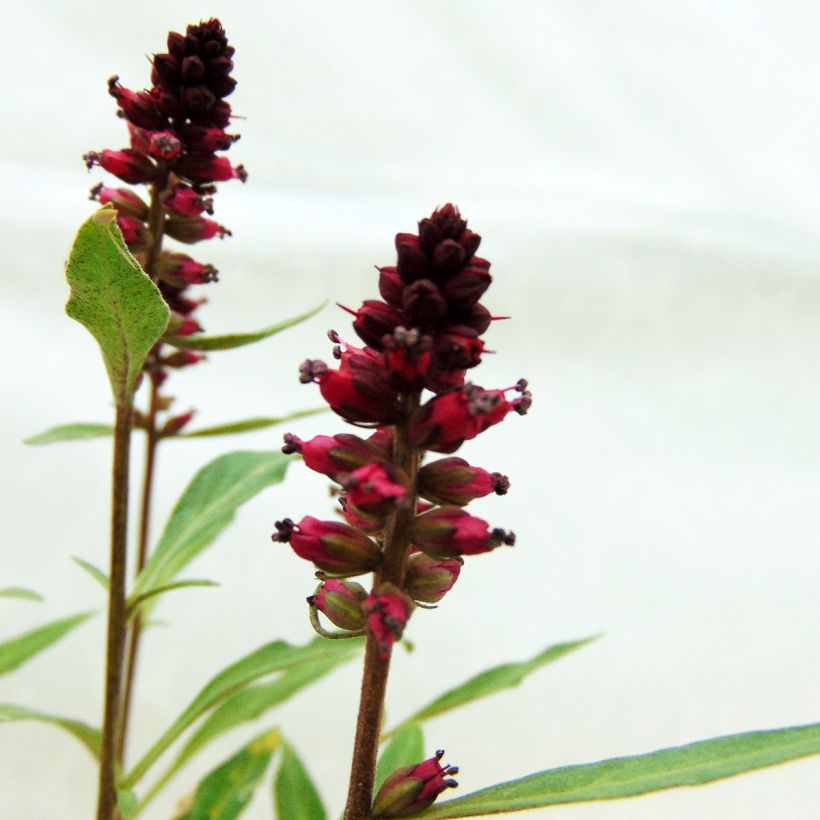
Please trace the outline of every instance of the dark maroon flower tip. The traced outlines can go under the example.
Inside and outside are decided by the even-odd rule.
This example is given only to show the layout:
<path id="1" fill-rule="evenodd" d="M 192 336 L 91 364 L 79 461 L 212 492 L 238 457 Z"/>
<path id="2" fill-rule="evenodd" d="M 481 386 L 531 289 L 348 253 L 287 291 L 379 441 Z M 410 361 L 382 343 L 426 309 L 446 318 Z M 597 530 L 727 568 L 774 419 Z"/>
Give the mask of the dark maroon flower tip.
<path id="1" fill-rule="evenodd" d="M 493 485 L 493 491 L 498 495 L 504 495 L 509 491 L 510 485 L 510 481 L 508 477 L 497 472 L 491 474 Z"/>
<path id="2" fill-rule="evenodd" d="M 272 540 L 276 542 L 289 543 L 293 535 L 295 526 L 291 518 L 285 518 L 284 520 L 275 522 L 276 532 L 271 536 Z"/>
<path id="3" fill-rule="evenodd" d="M 328 372 L 327 364 L 321 360 L 315 360 L 307 359 L 299 366 L 300 382 L 306 384 L 316 381 L 317 378 Z"/>

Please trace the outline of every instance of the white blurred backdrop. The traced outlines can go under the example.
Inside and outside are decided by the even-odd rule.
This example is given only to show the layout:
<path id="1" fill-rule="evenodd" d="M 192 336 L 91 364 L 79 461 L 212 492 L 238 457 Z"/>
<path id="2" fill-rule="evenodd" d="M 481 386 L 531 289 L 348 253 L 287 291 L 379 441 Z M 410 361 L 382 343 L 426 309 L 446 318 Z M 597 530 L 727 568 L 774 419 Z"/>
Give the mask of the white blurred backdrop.
<path id="1" fill-rule="evenodd" d="M 475 505 L 494 525 L 515 529 L 519 546 L 469 560 L 457 587 L 436 613 L 418 612 L 407 632 L 417 650 L 397 655 L 387 709 L 395 721 L 465 677 L 497 661 L 526 659 L 548 644 L 604 631 L 601 641 L 537 673 L 521 687 L 427 724 L 427 745 L 461 766 L 461 793 L 543 768 L 641 752 L 719 734 L 820 721 L 820 469 L 820 108 L 817 104 L 819 6 L 809 2 L 473 2 L 114 3 L 28 1 L 4 12 L 0 250 L 5 401 L 2 405 L 2 585 L 34 587 L 46 603 L 0 599 L 0 639 L 67 614 L 104 605 L 101 590 L 68 557 L 106 564 L 109 447 L 105 440 L 27 449 L 20 439 L 58 423 L 111 419 L 110 399 L 97 348 L 84 330 L 64 316 L 63 262 L 77 225 L 92 209 L 85 192 L 105 175 L 85 172 L 83 151 L 125 146 L 124 128 L 104 83 L 115 72 L 129 88 L 148 84 L 147 54 L 163 50 L 166 31 L 218 14 L 237 50 L 233 103 L 242 137 L 230 154 L 249 168 L 249 182 L 222 185 L 216 212 L 235 237 L 194 249 L 223 272 L 200 315 L 209 332 L 253 329 L 307 309 L 326 297 L 353 305 L 376 294 L 375 265 L 393 261 L 393 237 L 448 200 L 457 203 L 483 240 L 496 279 L 484 302 L 513 320 L 492 326 L 479 382 L 491 387 L 528 377 L 536 400 L 529 417 L 513 417 L 463 449 L 465 458 L 512 477 L 511 494 Z M 187 574 L 221 580 L 221 587 L 168 594 L 156 611 L 170 626 L 148 632 L 140 669 L 132 755 L 147 747 L 214 672 L 270 638 L 310 639 L 303 597 L 313 589 L 311 568 L 268 539 L 276 518 L 331 511 L 324 480 L 295 465 L 285 484 L 268 490 L 241 510 L 234 524 Z M 197 407 L 199 425 L 318 406 L 318 391 L 295 380 L 300 359 L 328 355 L 327 327 L 350 328 L 345 314 L 329 307 L 312 321 L 260 345 L 220 354 L 172 379 L 179 408 Z M 343 803 L 360 673 L 350 664 L 259 724 L 237 730 L 179 774 L 145 820 L 164 819 L 200 776 L 261 729 L 279 723 L 305 759 L 335 817 Z M 811 759 L 725 783 L 628 801 L 542 810 L 529 815 L 602 820 L 815 818 L 820 760 Z M 14 820 L 81 820 L 92 815 L 96 775 L 85 749 L 55 728 L 21 723 L 0 726 L 0 816 Z M 97 722 L 101 708 L 103 614 L 0 683 L 0 700 Z M 231 449 L 276 449 L 284 429 L 237 437 L 166 444 L 161 450 L 155 534 L 196 468 Z M 343 423 L 324 415 L 289 427 L 302 436 L 342 430 Z M 267 786 L 244 815 L 251 820 L 273 816 Z"/>

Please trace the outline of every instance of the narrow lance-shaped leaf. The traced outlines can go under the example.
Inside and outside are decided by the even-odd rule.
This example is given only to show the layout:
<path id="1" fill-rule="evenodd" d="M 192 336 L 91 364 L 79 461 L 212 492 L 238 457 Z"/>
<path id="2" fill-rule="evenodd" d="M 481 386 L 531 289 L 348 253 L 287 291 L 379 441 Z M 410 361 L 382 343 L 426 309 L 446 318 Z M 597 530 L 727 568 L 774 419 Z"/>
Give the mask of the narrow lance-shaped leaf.
<path id="1" fill-rule="evenodd" d="M 98 342 L 109 377 L 115 402 L 120 406 L 129 403 L 147 354 L 164 332 L 170 317 L 169 309 L 157 288 L 128 250 L 116 222 L 116 210 L 107 205 L 95 213 L 81 226 L 71 250 L 66 270 L 66 277 L 71 290 L 66 309 L 68 315 L 85 326 Z"/>
<path id="2" fill-rule="evenodd" d="M 43 596 L 32 590 L 20 587 L 8 587 L 0 589 L 0 597 L 11 598 L 40 602 L 44 601 Z"/>
<path id="3" fill-rule="evenodd" d="M 108 575 L 95 565 L 87 561 L 76 556 L 72 556 L 72 560 L 85 571 L 106 590 L 109 588 L 109 580 Z"/>
<path id="4" fill-rule="evenodd" d="M 175 435 L 170 438 L 182 438 L 209 437 L 249 432 L 265 428 L 328 411 L 327 407 L 299 411 L 280 417 L 259 417 L 207 427 Z"/>
<path id="5" fill-rule="evenodd" d="M 570 766 L 544 771 L 494 786 L 434 806 L 419 816 L 428 820 L 513 812 L 554 805 L 622 798 L 683 786 L 699 785 L 820 753 L 820 723 L 798 727 L 745 733 L 706 740 L 636 756 L 611 759 L 584 765 Z"/>
<path id="6" fill-rule="evenodd" d="M 404 721 L 384 736 L 391 736 L 407 723 L 423 721 L 504 689 L 517 686 L 530 674 L 547 664 L 551 663 L 597 639 L 598 635 L 580 640 L 552 645 L 531 659 L 523 662 L 503 664 L 480 673 L 442 695 Z"/>
<path id="7" fill-rule="evenodd" d="M 61 727 L 72 735 L 84 745 L 94 757 L 99 757 L 100 731 L 83 722 L 37 711 L 32 709 L 12 704 L 0 704 L 0 723 L 19 721 L 34 721 L 51 724 Z"/>
<path id="8" fill-rule="evenodd" d="M 94 614 L 93 612 L 85 612 L 55 621 L 14 638 L 0 644 L 0 675 L 13 671 L 24 663 L 44 650 L 63 637 Z"/>
<path id="9" fill-rule="evenodd" d="M 170 582 L 185 565 L 213 542 L 219 534 L 231 521 L 237 508 L 268 486 L 283 479 L 291 458 L 280 452 L 248 452 L 238 451 L 221 456 L 200 470 L 189 485 L 177 504 L 153 553 L 135 583 L 132 595 L 138 596 Z"/>
<path id="10" fill-rule="evenodd" d="M 24 440 L 24 444 L 36 446 L 68 441 L 85 440 L 113 435 L 114 429 L 112 425 L 103 423 L 70 423 L 53 427 L 43 432 L 30 437 Z"/>
<path id="11" fill-rule="evenodd" d="M 374 790 L 375 794 L 389 775 L 399 768 L 416 764 L 422 762 L 425 758 L 423 728 L 417 723 L 409 723 L 402 726 L 395 734 L 378 759 Z"/>
<path id="12" fill-rule="evenodd" d="M 254 792 L 264 777 L 280 738 L 278 730 L 273 729 L 256 738 L 205 777 L 198 785 L 191 804 L 185 813 L 176 815 L 177 820 L 233 820 L 241 814 L 251 801 Z"/>
<path id="13" fill-rule="evenodd" d="M 326 814 L 319 794 L 303 762 L 289 744 L 283 739 L 280 764 L 274 782 L 273 794 L 277 820 L 326 820 Z"/>
<path id="14" fill-rule="evenodd" d="M 308 311 L 258 331 L 246 333 L 236 333 L 214 336 L 207 336 L 199 335 L 182 337 L 174 336 L 163 337 L 163 341 L 178 348 L 202 351 L 210 351 L 231 349 L 243 346 L 263 340 L 312 317 L 325 307 L 326 302 Z"/>
<path id="15" fill-rule="evenodd" d="M 130 619 L 136 615 L 138 607 L 146 600 L 176 589 L 196 587 L 214 587 L 219 586 L 218 582 L 202 579 L 189 579 L 169 583 L 150 590 L 137 596 L 132 596 L 127 603 L 127 614 Z"/>
<path id="16" fill-rule="evenodd" d="M 236 662 L 215 676 L 200 692 L 182 713 L 126 776 L 121 784 L 125 787 L 133 787 L 157 759 L 194 721 L 212 707 L 245 686 L 266 675 L 326 659 L 332 661 L 341 651 L 337 644 L 318 637 L 302 647 L 291 645 L 283 641 L 277 641 L 267 644 Z M 360 641 L 345 642 L 360 645 Z"/>

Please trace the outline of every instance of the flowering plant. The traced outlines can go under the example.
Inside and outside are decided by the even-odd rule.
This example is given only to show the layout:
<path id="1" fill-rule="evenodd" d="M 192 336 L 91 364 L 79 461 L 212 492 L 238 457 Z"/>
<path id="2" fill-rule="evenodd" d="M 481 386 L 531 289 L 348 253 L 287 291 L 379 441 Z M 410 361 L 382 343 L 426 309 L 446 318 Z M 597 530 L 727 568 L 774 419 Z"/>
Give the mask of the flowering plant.
<path id="1" fill-rule="evenodd" d="M 192 411 L 174 414 L 164 386 L 174 370 L 200 364 L 204 354 L 260 341 L 314 314 L 314 310 L 256 332 L 206 336 L 194 313 L 202 303 L 189 289 L 217 281 L 216 268 L 165 246 L 166 237 L 188 245 L 231 233 L 210 218 L 217 183 L 248 178 L 244 168 L 221 156 L 239 137 L 229 133 L 234 50 L 215 18 L 169 35 L 166 51 L 152 58 L 151 89 L 134 92 L 112 77 L 108 87 L 129 130 L 129 148 L 86 153 L 88 169 L 99 166 L 130 186 L 146 186 L 146 197 L 131 188 L 96 184 L 91 196 L 103 206 L 81 226 L 68 261 L 69 315 L 87 327 L 99 344 L 115 400 L 115 423 L 61 425 L 29 440 L 32 445 L 105 435 L 114 437 L 109 572 L 80 561 L 107 591 L 106 685 L 101 727 L 18 704 L 0 704 L 0 721 L 34 720 L 58 725 L 85 745 L 98 763 L 97 820 L 137 817 L 189 760 L 230 729 L 259 718 L 339 665 L 363 654 L 362 686 L 344 817 L 349 820 L 402 817 L 459 818 L 637 795 L 678 786 L 699 784 L 820 752 L 820 724 L 728 736 L 636 756 L 542 771 L 438 803 L 439 794 L 458 785 L 442 751 L 425 750 L 422 725 L 427 719 L 505 688 L 593 640 L 589 638 L 551 646 L 528 661 L 498 666 L 467 680 L 384 733 L 382 722 L 392 655 L 419 609 L 434 609 L 459 591 L 458 579 L 476 556 L 516 543 L 512 532 L 492 525 L 465 509 L 476 499 L 508 493 L 511 480 L 454 454 L 514 414 L 526 415 L 532 400 L 525 378 L 504 389 L 484 389 L 470 379 L 486 352 L 483 336 L 497 318 L 481 302 L 491 282 L 490 263 L 477 255 L 481 240 L 451 203 L 418 222 L 418 232 L 397 234 L 395 264 L 378 269 L 379 296 L 347 311 L 363 347 L 354 346 L 335 330 L 329 333 L 338 366 L 307 358 L 298 369 L 302 383 L 315 383 L 331 411 L 359 430 L 303 438 L 287 432 L 281 452 L 235 452 L 222 455 L 200 470 L 183 493 L 152 550 L 150 528 L 157 448 L 167 439 L 222 435 L 273 426 L 284 417 L 246 419 L 188 432 Z M 274 640 L 237 660 L 206 683 L 170 727 L 131 763 L 129 739 L 140 640 L 158 598 L 177 589 L 214 583 L 178 577 L 191 560 L 214 542 L 242 503 L 283 478 L 288 465 L 296 460 L 332 481 L 339 506 L 331 520 L 308 515 L 277 520 L 273 537 L 315 568 L 317 586 L 307 596 L 307 619 L 318 635 L 302 646 Z M 177 819 L 235 818 L 245 810 L 276 754 L 273 809 L 280 820 L 327 818 L 319 792 L 293 746 L 278 726 L 265 729 L 205 775 L 179 805 Z M 93 615 L 83 611 L 0 643 L 0 674 L 13 672 Z M 127 543 L 131 436 L 145 432 L 144 476 L 133 578 L 128 578 Z M 144 780 L 167 750 L 196 724 L 173 760 L 148 786 Z M 1 590 L 5 597 L 32 598 L 36 593 L 18 587 Z M 134 406 L 140 388 L 148 394 L 144 411 Z"/>

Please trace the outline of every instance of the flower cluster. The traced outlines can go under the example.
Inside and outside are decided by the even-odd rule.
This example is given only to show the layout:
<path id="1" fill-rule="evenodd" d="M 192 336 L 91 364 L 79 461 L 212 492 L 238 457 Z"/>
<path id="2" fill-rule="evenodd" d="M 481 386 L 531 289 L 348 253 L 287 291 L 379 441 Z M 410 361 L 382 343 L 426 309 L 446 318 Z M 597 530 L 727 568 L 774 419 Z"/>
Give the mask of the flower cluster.
<path id="1" fill-rule="evenodd" d="M 103 204 L 112 203 L 118 212 L 118 223 L 128 247 L 156 283 L 173 313 L 168 334 L 185 337 L 203 330 L 192 314 L 203 300 L 188 298 L 188 287 L 217 280 L 217 269 L 182 252 L 161 250 L 164 235 L 186 244 L 231 234 L 226 228 L 203 214 L 212 215 L 215 183 L 235 178 L 245 181 L 247 172 L 216 152 L 227 150 L 239 136 L 225 132 L 231 120 L 231 105 L 225 100 L 237 83 L 232 76 L 234 48 L 230 46 L 219 20 L 215 19 L 188 26 L 185 34 L 170 32 L 167 42 L 168 52 L 153 55 L 150 90 L 133 91 L 123 86 L 115 75 L 108 82 L 109 93 L 117 100 L 120 116 L 126 120 L 130 138 L 129 148 L 88 152 L 83 158 L 90 170 L 96 164 L 129 185 L 150 185 L 150 202 L 130 188 L 96 185 L 90 196 Z M 190 351 L 183 351 L 151 366 L 152 377 L 161 381 L 167 373 L 166 368 L 195 364 L 202 357 Z"/>
<path id="2" fill-rule="evenodd" d="M 329 333 L 339 365 L 335 370 L 320 360 L 307 360 L 300 366 L 301 381 L 318 383 L 322 395 L 339 415 L 358 426 L 375 428 L 367 438 L 350 433 L 317 436 L 307 441 L 286 433 L 283 451 L 301 454 L 306 465 L 337 483 L 342 521 L 323 521 L 308 515 L 297 523 L 289 519 L 277 522 L 274 540 L 289 543 L 296 554 L 314 564 L 325 585 L 308 601 L 338 627 L 370 633 L 384 657 L 401 634 L 416 604 L 437 604 L 458 580 L 464 558 L 515 542 L 513 534 L 494 527 L 463 509 L 470 501 L 493 493 L 506 494 L 509 479 L 452 455 L 419 466 L 425 450 L 449 454 L 513 411 L 523 415 L 532 401 L 524 380 L 505 390 L 488 390 L 466 381 L 467 371 L 479 363 L 485 346 L 481 337 L 494 318 L 479 300 L 491 282 L 489 262 L 475 255 L 481 238 L 470 230 L 454 206 L 447 204 L 419 223 L 419 233 L 396 236 L 397 264 L 379 270 L 379 287 L 383 300 L 367 300 L 354 314 L 353 328 L 365 346 L 348 345 L 335 330 Z M 372 572 L 377 576 L 371 591 L 343 578 Z M 402 553 L 389 572 L 384 569 L 387 553 L 397 546 Z M 434 394 L 422 404 L 424 389 Z"/>

